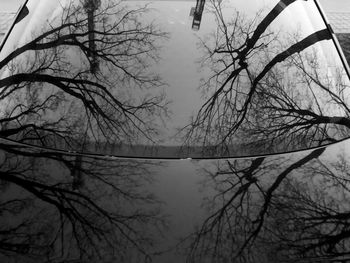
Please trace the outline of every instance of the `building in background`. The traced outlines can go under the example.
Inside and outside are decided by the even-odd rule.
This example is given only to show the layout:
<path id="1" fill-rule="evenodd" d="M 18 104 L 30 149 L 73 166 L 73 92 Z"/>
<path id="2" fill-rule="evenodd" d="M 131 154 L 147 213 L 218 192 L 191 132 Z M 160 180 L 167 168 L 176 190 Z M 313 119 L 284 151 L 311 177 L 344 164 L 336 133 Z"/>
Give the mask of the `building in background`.
<path id="1" fill-rule="evenodd" d="M 327 16 L 331 24 L 333 29 L 336 34 L 350 34 L 350 9 L 349 12 L 327 12 Z"/>
<path id="2" fill-rule="evenodd" d="M 327 12 L 327 16 L 333 30 L 337 37 L 340 44 L 342 48 L 349 65 L 350 65 L 350 9 L 349 12 Z"/>

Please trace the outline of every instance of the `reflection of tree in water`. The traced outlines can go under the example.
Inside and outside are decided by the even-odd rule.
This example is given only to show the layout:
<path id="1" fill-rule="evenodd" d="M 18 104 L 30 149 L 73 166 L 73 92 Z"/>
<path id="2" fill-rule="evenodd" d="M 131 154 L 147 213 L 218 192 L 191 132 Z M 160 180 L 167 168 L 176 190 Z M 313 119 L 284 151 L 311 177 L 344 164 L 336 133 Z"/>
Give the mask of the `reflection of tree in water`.
<path id="1" fill-rule="evenodd" d="M 135 141 L 140 137 L 149 139 L 156 130 L 154 119 L 166 112 L 164 96 L 161 91 L 162 82 L 158 76 L 148 71 L 149 66 L 157 60 L 157 49 L 166 36 L 155 24 L 142 17 L 147 17 L 148 7 L 133 9 L 122 3 L 114 3 L 114 1 L 103 1 L 98 9 L 88 16 L 85 7 L 78 1 L 73 1 L 49 22 L 47 26 L 39 32 L 33 32 L 32 38 L 12 52 L 0 61 L 0 69 L 4 72 L 0 84 L 0 99 L 6 107 L 2 109 L 0 136 L 47 146 L 58 146 L 59 144 L 70 147 L 74 141 L 86 137 L 91 141 L 102 141 L 117 142 L 130 140 Z M 152 93 L 150 89 L 159 89 Z M 91 19 L 93 19 L 93 27 L 91 27 Z"/>
<path id="2" fill-rule="evenodd" d="M 0 173 L 1 197 L 0 258 L 6 262 L 13 260 L 29 262 L 60 262 L 79 259 L 83 262 L 95 262 L 100 259 L 104 262 L 130 262 L 138 255 L 140 263 L 151 258 L 152 254 L 151 250 L 154 243 L 153 238 L 157 236 L 164 223 L 159 210 L 159 203 L 154 196 L 146 191 L 144 186 L 151 183 L 150 165 L 145 162 L 99 159 L 83 157 L 79 168 L 84 180 L 77 186 L 71 172 L 75 165 L 75 157 L 44 151 L 39 151 L 2 143 L 1 164 Z"/>
<path id="3" fill-rule="evenodd" d="M 349 199 L 348 156 L 341 154 L 334 158 L 329 158 L 322 148 L 306 153 L 297 154 L 286 157 L 269 157 L 254 159 L 250 161 L 239 160 L 235 161 L 219 162 L 216 168 L 211 168 L 206 171 L 208 176 L 206 187 L 213 187 L 215 191 L 214 195 L 209 197 L 205 202 L 210 214 L 189 239 L 189 262 L 203 262 L 207 258 L 209 262 L 348 262 L 350 255 L 349 231 L 350 209 L 347 200 Z"/>
<path id="4" fill-rule="evenodd" d="M 237 138 L 243 138 L 254 145 L 255 155 L 260 141 L 262 151 L 274 151 L 283 140 L 283 150 L 314 146 L 348 136 L 349 120 L 349 109 L 347 100 L 348 90 L 345 80 L 345 73 L 340 70 L 337 74 L 329 75 L 328 69 L 324 69 L 324 63 L 330 63 L 321 59 L 320 49 L 313 49 L 313 45 L 320 43 L 327 49 L 329 43 L 323 40 L 330 40 L 331 36 L 326 28 L 301 37 L 293 32 L 284 35 L 271 25 L 298 2 L 313 5 L 312 1 L 281 0 L 263 16 L 261 11 L 251 21 L 241 12 L 225 13 L 225 1 L 212 1 L 211 6 L 217 25 L 216 31 L 207 38 L 202 39 L 201 46 L 204 51 L 203 66 L 209 68 L 212 74 L 201 86 L 207 100 L 196 115 L 187 131 L 187 139 L 189 143 L 196 142 L 205 145 L 229 146 L 237 144 Z"/>

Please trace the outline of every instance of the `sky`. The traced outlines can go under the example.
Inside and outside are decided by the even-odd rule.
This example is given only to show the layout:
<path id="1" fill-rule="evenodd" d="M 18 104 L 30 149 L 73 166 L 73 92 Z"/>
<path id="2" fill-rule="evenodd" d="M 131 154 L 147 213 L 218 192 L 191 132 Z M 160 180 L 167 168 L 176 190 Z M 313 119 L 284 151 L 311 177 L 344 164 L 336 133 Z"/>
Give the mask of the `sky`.
<path id="1" fill-rule="evenodd" d="M 21 5 L 24 1 L 25 0 L 0 0 L 0 12 L 16 12 Z"/>

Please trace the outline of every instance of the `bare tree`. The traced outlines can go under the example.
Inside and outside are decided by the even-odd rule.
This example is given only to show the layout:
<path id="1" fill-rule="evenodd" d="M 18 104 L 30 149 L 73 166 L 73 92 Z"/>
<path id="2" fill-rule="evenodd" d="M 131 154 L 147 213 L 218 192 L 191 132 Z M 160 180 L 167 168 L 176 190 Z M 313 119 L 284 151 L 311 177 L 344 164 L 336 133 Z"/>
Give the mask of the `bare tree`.
<path id="1" fill-rule="evenodd" d="M 331 35 L 326 27 L 309 35 L 301 37 L 296 32 L 289 32 L 289 36 L 283 35 L 271 25 L 286 10 L 298 0 L 281 0 L 263 16 L 263 10 L 250 20 L 242 12 L 236 11 L 228 15 L 224 11 L 225 1 L 211 1 L 212 13 L 215 17 L 217 25 L 216 31 L 206 38 L 202 39 L 200 44 L 204 52 L 202 65 L 210 70 L 212 74 L 201 86 L 206 100 L 198 112 L 193 118 L 192 123 L 185 129 L 187 142 L 200 144 L 206 146 L 216 146 L 226 150 L 232 145 L 237 144 L 237 138 L 253 145 L 254 155 L 258 152 L 256 145 L 260 142 L 264 152 L 280 150 L 272 147 L 284 141 L 283 150 L 289 150 L 319 145 L 348 136 L 348 130 L 349 126 L 347 98 L 349 83 L 345 72 L 340 69 L 331 76 L 322 67 L 325 62 L 314 47 L 315 43 L 323 43 L 327 45 L 326 41 L 331 39 Z"/>
<path id="2" fill-rule="evenodd" d="M 148 69 L 158 60 L 157 51 L 166 36 L 153 22 L 140 17 L 147 17 L 148 7 L 129 7 L 124 2 L 105 1 L 95 8 L 92 17 L 82 1 L 72 1 L 68 6 L 64 6 L 62 12 L 52 19 L 45 28 L 32 32 L 32 38 L 9 54 L 0 61 L 0 67 L 2 71 L 0 99 L 6 107 L 2 109 L 0 136 L 52 147 L 56 143 L 65 148 L 73 148 L 74 143 L 79 143 L 82 136 L 91 142 L 102 141 L 114 142 L 144 140 L 150 140 L 157 128 L 154 120 L 158 117 L 166 115 L 166 100 L 161 88 L 163 84 L 159 77 Z"/>
<path id="3" fill-rule="evenodd" d="M 281 256 L 287 261 L 292 261 L 296 259 L 303 260 L 309 262 L 321 261 L 326 262 L 345 262 L 349 261 L 350 246 L 349 237 L 349 206 L 347 201 L 349 197 L 348 176 L 349 177 L 347 155 L 340 153 L 333 162 L 326 159 L 319 159 L 312 164 L 304 167 L 304 171 L 307 176 L 308 182 L 292 177 L 287 180 L 280 190 L 277 197 L 271 205 L 275 220 L 272 220 L 268 230 L 275 234 L 275 249 L 282 251 Z"/>
<path id="4" fill-rule="evenodd" d="M 204 171 L 208 177 L 204 186 L 207 192 L 212 192 L 208 188 L 214 189 L 213 194 L 207 197 L 203 202 L 209 214 L 194 233 L 185 240 L 183 244 L 188 248 L 188 262 L 246 262 L 348 262 L 350 250 L 349 233 L 349 205 L 347 201 L 349 197 L 349 166 L 347 153 L 340 153 L 335 158 L 331 152 L 332 159 L 323 147 L 310 152 L 278 157 L 266 157 L 249 160 L 221 161 Z"/>
<path id="5" fill-rule="evenodd" d="M 239 262 L 256 262 L 259 257 L 259 262 L 269 261 L 267 253 L 269 246 L 267 240 L 265 244 L 262 241 L 264 237 L 274 237 L 267 230 L 267 226 L 270 226 L 271 218 L 274 218 L 271 213 L 273 201 L 277 199 L 279 191 L 287 179 L 292 176 L 293 172 L 313 160 L 319 157 L 325 150 L 321 149 L 312 152 L 301 158 L 294 159 L 287 162 L 283 162 L 283 158 L 260 158 L 249 161 L 236 161 L 223 163 L 219 163 L 217 170 L 208 170 L 209 178 L 209 182 L 215 187 L 217 194 L 208 199 L 208 207 L 210 214 L 199 227 L 193 236 L 188 237 L 190 241 L 189 262 L 195 262 L 200 261 L 205 258 L 210 258 L 209 262 L 224 262 L 228 261 Z"/>
<path id="6" fill-rule="evenodd" d="M 160 211 L 160 202 L 150 193 L 146 191 L 145 185 L 153 182 L 149 169 L 156 164 L 138 161 L 128 161 L 83 157 L 80 161 L 80 166 L 76 168 L 76 156 L 41 150 L 11 144 L 2 142 L 2 156 L 0 172 L 1 191 L 0 236 L 0 255 L 5 261 L 26 259 L 26 262 L 65 262 L 69 260 L 80 260 L 84 262 L 93 262 L 97 260 L 104 262 L 118 261 L 119 262 L 129 261 L 132 257 L 138 256 L 140 261 L 149 261 L 152 256 L 155 239 L 165 225 L 164 218 Z M 78 168 L 82 178 L 80 184 L 75 184 L 75 178 L 71 171 Z"/>
<path id="7" fill-rule="evenodd" d="M 152 180 L 149 170 L 152 165 L 141 161 L 127 161 L 78 155 L 49 149 L 51 147 L 79 151 L 85 151 L 105 144 L 151 141 L 151 137 L 157 132 L 157 119 L 166 116 L 166 101 L 162 89 L 163 84 L 160 77 L 150 71 L 152 64 L 157 62 L 159 48 L 167 36 L 155 23 L 146 18 L 150 8 L 128 6 L 125 2 L 105 1 L 71 1 L 42 28 L 35 28 L 30 39 L 3 57 L 0 63 L 1 76 L 0 83 L 0 101 L 3 106 L 0 113 L 0 136 L 7 139 L 1 141 L 0 185 L 1 189 L 0 208 L 0 254 L 4 261 L 17 260 L 52 262 L 65 262 L 71 260 L 94 262 L 98 260 L 123 262 L 136 255 L 147 262 L 152 257 L 153 234 L 158 233 L 164 222 L 159 209 L 160 203 L 142 187 Z M 27 147 L 20 143 L 36 144 L 44 148 Z M 97 3 L 92 9 L 88 2 Z"/>
<path id="8" fill-rule="evenodd" d="M 271 143 L 285 141 L 282 145 L 288 149 L 292 149 L 299 145 L 303 147 L 312 147 L 339 140 L 347 137 L 349 133 L 350 123 L 350 113 L 347 99 L 349 86 L 345 72 L 339 69 L 335 69 L 335 72 L 330 77 L 328 70 L 322 70 L 323 64 L 316 50 L 303 54 L 298 54 L 287 59 L 288 63 L 284 70 L 295 73 L 289 77 L 277 68 L 270 71 L 265 80 L 260 84 L 263 88 L 256 91 L 256 97 L 251 107 L 254 116 L 244 130 L 252 136 L 259 137 Z M 301 91 L 295 85 L 291 85 L 293 81 L 299 83 L 302 87 Z M 295 78 L 292 82 L 290 78 Z"/>

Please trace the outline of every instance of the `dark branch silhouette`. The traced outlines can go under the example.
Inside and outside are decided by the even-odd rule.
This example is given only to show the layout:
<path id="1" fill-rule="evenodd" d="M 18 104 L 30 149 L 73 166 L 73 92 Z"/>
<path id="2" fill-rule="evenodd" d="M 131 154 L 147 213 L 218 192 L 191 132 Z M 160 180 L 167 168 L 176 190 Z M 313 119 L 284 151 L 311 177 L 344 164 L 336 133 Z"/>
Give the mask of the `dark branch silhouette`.
<path id="1" fill-rule="evenodd" d="M 201 87 L 205 95 L 206 100 L 185 131 L 186 143 L 217 147 L 230 152 L 230 146 L 237 145 L 243 147 L 246 143 L 254 154 L 298 149 L 316 146 L 342 139 L 349 135 L 349 109 L 346 99 L 347 90 L 349 85 L 347 77 L 339 62 L 331 77 L 324 68 L 324 63 L 330 63 L 323 60 L 315 45 L 319 43 L 326 46 L 331 37 L 329 30 L 325 27 L 301 38 L 296 32 L 289 32 L 289 39 L 270 26 L 286 10 L 294 3 L 300 1 L 279 1 L 264 17 L 259 12 L 251 21 L 238 11 L 229 15 L 223 14 L 221 1 L 212 3 L 212 11 L 215 16 L 218 28 L 214 33 L 200 41 L 204 53 L 202 65 L 209 68 L 212 74 Z"/>
<path id="2" fill-rule="evenodd" d="M 153 182 L 149 169 L 157 163 L 149 164 L 147 162 L 114 160 L 102 158 L 81 157 L 77 167 L 77 157 L 15 145 L 2 141 L 2 162 L 0 168 L 1 196 L 0 259 L 5 260 L 16 259 L 39 260 L 46 258 L 48 262 L 55 260 L 101 260 L 105 262 L 112 260 L 124 261 L 130 251 L 148 261 L 152 256 L 153 237 L 156 231 L 160 231 L 164 225 L 164 219 L 159 210 L 160 204 L 153 195 L 144 190 L 144 185 Z M 80 174 L 80 183 L 76 183 L 77 169 Z"/>
<path id="3" fill-rule="evenodd" d="M 91 15 L 81 3 L 72 3 L 68 6 L 44 28 L 32 33 L 32 40 L 16 48 L 0 61 L 0 69 L 4 72 L 0 84 L 0 100 L 8 105 L 1 117 L 0 136 L 50 147 L 57 147 L 77 150 L 81 136 L 87 137 L 89 142 L 107 142 L 112 143 L 150 141 L 157 130 L 154 121 L 160 116 L 165 117 L 167 112 L 165 96 L 162 91 L 163 83 L 159 77 L 148 69 L 158 58 L 157 53 L 162 41 L 166 39 L 166 33 L 160 31 L 154 23 L 143 21 L 139 18 L 148 12 L 147 6 L 132 10 L 122 3 L 114 3 L 105 0 Z M 88 26 L 93 21 L 94 27 Z"/>
<path id="4" fill-rule="evenodd" d="M 209 215 L 198 227 L 197 231 L 183 241 L 188 250 L 188 262 L 202 262 L 208 259 L 213 262 L 347 262 L 350 257 L 349 206 L 347 201 L 350 191 L 349 187 L 348 154 L 340 151 L 335 157 L 331 149 L 328 153 L 323 147 L 306 153 L 297 153 L 285 156 L 266 157 L 250 160 L 220 161 L 205 170 L 207 177 L 205 185 L 206 192 L 210 193 L 203 203 L 208 210 Z"/>

